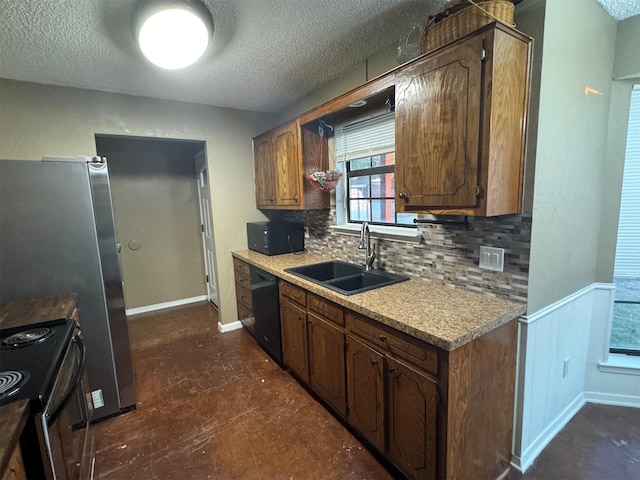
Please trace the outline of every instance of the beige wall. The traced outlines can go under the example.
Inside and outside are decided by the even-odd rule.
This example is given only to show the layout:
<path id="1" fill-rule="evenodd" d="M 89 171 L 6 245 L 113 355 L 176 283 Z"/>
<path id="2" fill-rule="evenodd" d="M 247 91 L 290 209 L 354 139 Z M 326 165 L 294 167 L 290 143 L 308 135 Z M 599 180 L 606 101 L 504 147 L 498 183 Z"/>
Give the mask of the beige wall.
<path id="1" fill-rule="evenodd" d="M 61 155 L 96 154 L 94 134 L 98 133 L 163 138 L 202 140 L 206 142 L 208 168 L 210 172 L 212 215 L 215 231 L 221 322 L 226 323 L 236 320 L 236 312 L 231 251 L 246 248 L 245 222 L 265 218 L 255 207 L 251 138 L 267 128 L 274 121 L 269 115 L 177 102 L 157 100 L 148 98 L 4 80 L 0 80 L 0 158 L 27 159 L 38 159 L 45 155 Z"/>
<path id="2" fill-rule="evenodd" d="M 204 148 L 202 142 L 189 142 L 110 138 L 101 137 L 98 141 L 98 154 L 107 157 L 109 167 L 117 240 L 122 246 L 121 258 L 124 287 L 125 307 L 129 309 L 203 296 L 206 292 L 205 274 L 198 192 L 194 156 L 195 150 Z"/>
<path id="3" fill-rule="evenodd" d="M 603 211 L 604 177 L 609 174 L 605 161 L 609 105 L 617 22 L 609 16 L 595 0 L 547 0 L 546 5 L 535 179 L 529 283 L 528 313 L 532 314 L 595 281 L 598 259 L 601 221 L 609 212 Z M 585 86 L 598 90 L 600 94 L 585 94 Z M 579 21 L 567 21 L 575 16 L 580 11 Z"/>
<path id="4" fill-rule="evenodd" d="M 615 60 L 613 76 L 617 79 L 640 78 L 640 14 L 636 16 L 626 19 L 618 23 L 615 56 Z"/>

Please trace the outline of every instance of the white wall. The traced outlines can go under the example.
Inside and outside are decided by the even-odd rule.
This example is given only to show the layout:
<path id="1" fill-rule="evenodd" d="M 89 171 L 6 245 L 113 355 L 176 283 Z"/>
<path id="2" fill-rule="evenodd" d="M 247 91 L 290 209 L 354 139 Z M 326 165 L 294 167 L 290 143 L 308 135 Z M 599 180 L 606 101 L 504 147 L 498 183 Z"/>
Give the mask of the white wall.
<path id="1" fill-rule="evenodd" d="M 529 283 L 528 312 L 533 313 L 596 281 L 596 276 L 601 220 L 607 213 L 602 210 L 603 177 L 608 174 L 605 162 L 606 140 L 616 34 L 616 23 L 595 0 L 548 0 L 546 4 L 535 178 Z M 600 93 L 585 93 L 586 87 L 596 89 Z"/>
<path id="2" fill-rule="evenodd" d="M 616 23 L 595 0 L 547 0 L 545 9 L 544 38 L 535 178 L 528 311 L 520 326 L 518 380 L 514 434 L 513 464 L 525 471 L 554 436 L 587 401 L 625 405 L 640 406 L 640 359 L 620 358 L 608 354 L 613 298 L 612 284 L 595 283 L 599 281 L 611 282 L 619 206 L 630 83 L 612 81 L 615 51 L 619 57 L 626 51 L 629 35 L 620 36 Z M 564 361 L 569 358 L 568 374 L 563 376 Z M 595 89 L 596 93 L 586 93 L 585 87 Z M 622 37 L 626 43 L 621 47 L 618 43 Z"/>
<path id="3" fill-rule="evenodd" d="M 39 159 L 46 155 L 96 155 L 95 134 L 106 134 L 205 141 L 211 188 L 212 217 L 214 225 L 220 300 L 220 321 L 225 324 L 237 320 L 231 251 L 246 248 L 246 222 L 262 220 L 263 216 L 255 207 L 252 146 L 251 138 L 264 130 L 273 120 L 272 116 L 242 111 L 178 102 L 54 86 L 4 80 L 0 80 L 0 158 L 17 159 Z"/>

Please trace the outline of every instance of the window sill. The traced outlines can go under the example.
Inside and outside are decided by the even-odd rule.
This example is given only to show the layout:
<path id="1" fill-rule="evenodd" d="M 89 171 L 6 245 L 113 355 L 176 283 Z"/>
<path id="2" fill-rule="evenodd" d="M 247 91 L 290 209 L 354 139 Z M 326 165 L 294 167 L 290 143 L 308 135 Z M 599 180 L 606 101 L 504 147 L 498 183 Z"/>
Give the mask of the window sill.
<path id="1" fill-rule="evenodd" d="M 609 354 L 607 361 L 598 363 L 598 367 L 601 372 L 632 375 L 640 375 L 640 357 L 636 356 L 621 354 Z"/>
<path id="2" fill-rule="evenodd" d="M 415 228 L 392 227 L 388 226 L 374 225 L 369 224 L 370 233 L 371 239 L 379 239 L 409 243 L 420 243 L 422 239 L 422 235 L 419 234 Z M 336 225 L 329 227 L 333 230 L 340 233 L 359 235 L 361 228 L 360 224 L 346 224 L 342 225 Z"/>

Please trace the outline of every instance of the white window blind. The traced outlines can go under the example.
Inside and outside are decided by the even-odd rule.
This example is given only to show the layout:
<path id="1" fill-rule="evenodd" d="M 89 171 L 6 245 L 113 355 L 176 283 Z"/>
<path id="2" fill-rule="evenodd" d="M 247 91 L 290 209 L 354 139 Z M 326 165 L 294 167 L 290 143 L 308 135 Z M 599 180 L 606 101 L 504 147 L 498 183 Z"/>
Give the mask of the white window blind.
<path id="1" fill-rule="evenodd" d="M 627 138 L 618 231 L 614 271 L 614 277 L 640 277 L 640 84 L 634 86 L 632 93 Z"/>
<path id="2" fill-rule="evenodd" d="M 347 124 L 336 127 L 335 139 L 336 161 L 346 161 L 378 154 L 395 151 L 395 120 L 393 111 L 381 115 Z"/>

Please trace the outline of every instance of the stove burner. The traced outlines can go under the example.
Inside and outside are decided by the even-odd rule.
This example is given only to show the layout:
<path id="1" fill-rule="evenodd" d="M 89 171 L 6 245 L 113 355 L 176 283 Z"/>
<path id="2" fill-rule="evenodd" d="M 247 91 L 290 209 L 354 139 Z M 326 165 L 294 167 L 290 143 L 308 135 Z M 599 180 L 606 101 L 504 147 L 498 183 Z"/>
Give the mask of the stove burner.
<path id="1" fill-rule="evenodd" d="M 51 329 L 42 327 L 43 328 L 36 328 L 19 332 L 12 335 L 3 340 L 2 346 L 7 347 L 20 347 L 37 343 L 42 342 L 54 332 Z"/>
<path id="2" fill-rule="evenodd" d="M 23 385 L 29 380 L 29 373 L 18 371 L 2 371 L 0 374 L 0 401 L 18 392 Z"/>

